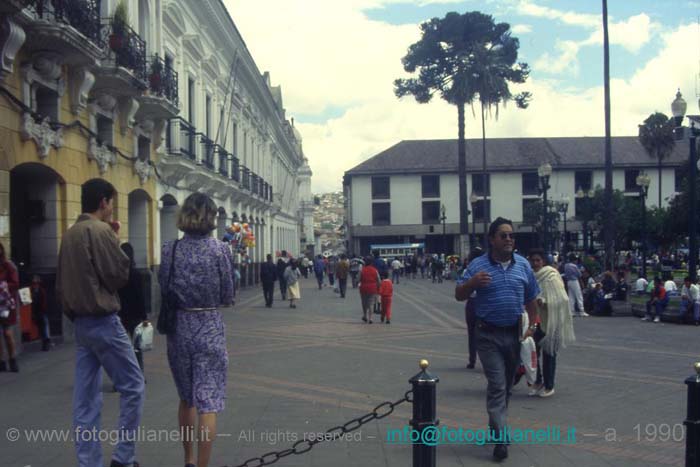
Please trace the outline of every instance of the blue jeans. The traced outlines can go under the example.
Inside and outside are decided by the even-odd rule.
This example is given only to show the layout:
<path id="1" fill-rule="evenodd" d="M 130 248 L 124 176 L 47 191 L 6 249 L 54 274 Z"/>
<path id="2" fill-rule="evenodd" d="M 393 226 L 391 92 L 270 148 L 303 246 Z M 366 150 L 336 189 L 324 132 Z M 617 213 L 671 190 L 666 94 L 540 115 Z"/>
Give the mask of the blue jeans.
<path id="1" fill-rule="evenodd" d="M 392 270 L 392 283 L 394 283 L 399 284 L 400 274 L 399 270 Z"/>
<path id="2" fill-rule="evenodd" d="M 78 462 L 79 467 L 104 467 L 100 440 L 87 432 L 100 429 L 102 398 L 101 388 L 102 384 L 101 366 L 107 372 L 120 396 L 120 412 L 119 421 L 120 439 L 115 448 L 112 458 L 120 463 L 128 465 L 134 463 L 135 451 L 135 435 L 141 418 L 144 395 L 144 379 L 136 358 L 132 344 L 116 313 L 105 316 L 76 318 L 74 322 L 76 346 L 77 344 L 75 379 L 73 398 L 73 424 Z"/>

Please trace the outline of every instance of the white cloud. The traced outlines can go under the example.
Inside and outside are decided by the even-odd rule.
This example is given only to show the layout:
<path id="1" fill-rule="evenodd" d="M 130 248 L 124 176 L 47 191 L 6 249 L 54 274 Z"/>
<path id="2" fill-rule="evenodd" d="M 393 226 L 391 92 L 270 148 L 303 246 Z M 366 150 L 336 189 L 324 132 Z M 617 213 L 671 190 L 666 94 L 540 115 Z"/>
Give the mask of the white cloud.
<path id="1" fill-rule="evenodd" d="M 555 46 L 560 53 L 559 57 L 553 57 L 548 53 L 544 53 L 534 64 L 534 69 L 543 72 L 553 74 L 565 74 L 568 76 L 577 76 L 579 72 L 579 64 L 577 56 L 581 45 L 577 41 L 564 40 L 557 40 Z"/>
<path id="2" fill-rule="evenodd" d="M 328 106 L 347 108 L 343 115 L 320 124 L 295 122 L 303 137 L 304 149 L 313 171 L 312 186 L 315 192 L 340 191 L 343 172 L 403 139 L 457 138 L 457 110 L 438 98 L 429 104 L 419 105 L 412 98 L 396 99 L 393 94 L 392 83 L 395 78 L 406 77 L 400 62 L 410 44 L 419 39 L 418 26 L 394 26 L 369 20 L 361 13 L 361 7 L 372 1 L 360 0 L 360 8 L 354 2 L 313 0 L 295 1 L 262 0 L 236 3 L 227 0 L 232 16 L 261 70 L 270 70 L 274 84 L 281 83 L 288 115 L 318 112 Z M 657 32 L 661 46 L 656 57 L 640 67 L 630 79 L 612 81 L 612 135 L 636 135 L 638 124 L 656 110 L 669 114 L 677 86 L 681 88 L 689 104 L 689 113 L 697 113 L 694 91 L 697 61 L 689 58 L 698 54 L 690 44 L 696 44 L 696 25 L 684 25 L 673 30 Z M 513 104 L 501 110 L 499 120 L 487 120 L 487 137 L 598 136 L 604 134 L 602 76 L 600 86 L 580 90 L 564 79 L 556 81 L 532 78 L 523 88 L 533 92 L 533 100 L 528 110 L 519 110 Z M 561 40 L 556 46 L 560 55 L 549 59 L 550 66 L 570 71 L 579 64 L 570 58 L 576 46 Z M 467 110 L 466 137 L 479 138 L 481 134 L 479 120 Z M 568 15 L 566 20 L 587 24 L 587 17 L 579 18 Z M 645 24 L 642 18 L 625 20 L 624 24 Z M 276 11 L 266 16 L 260 11 Z"/>
<path id="3" fill-rule="evenodd" d="M 516 11 L 521 15 L 560 20 L 566 24 L 576 26 L 591 27 L 595 27 L 601 22 L 601 18 L 597 15 L 568 12 L 538 5 L 529 0 L 521 0 L 516 7 Z"/>
<path id="4" fill-rule="evenodd" d="M 527 24 L 515 24 L 511 29 L 514 34 L 524 34 L 531 33 L 532 31 L 532 26 Z"/>

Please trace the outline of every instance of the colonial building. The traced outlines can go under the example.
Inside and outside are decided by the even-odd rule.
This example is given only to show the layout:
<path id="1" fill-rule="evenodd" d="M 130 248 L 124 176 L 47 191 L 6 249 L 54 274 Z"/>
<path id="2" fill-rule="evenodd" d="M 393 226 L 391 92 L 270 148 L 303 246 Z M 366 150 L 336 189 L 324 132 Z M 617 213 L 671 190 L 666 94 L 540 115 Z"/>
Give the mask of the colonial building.
<path id="1" fill-rule="evenodd" d="M 61 331 L 61 316 L 53 295 L 53 281 L 61 237 L 81 213 L 80 186 L 91 178 L 102 177 L 117 188 L 114 215 L 121 223 L 120 240 L 133 244 L 136 264 L 143 274 L 147 296 L 156 296 L 155 270 L 160 262 L 161 242 L 177 237 L 175 218 L 177 208 L 188 194 L 199 190 L 212 196 L 219 207 L 218 238 L 232 221 L 249 222 L 258 242 L 247 258 L 240 258 L 244 283 L 255 282 L 257 267 L 265 253 L 285 249 L 297 254 L 303 250 L 301 231 L 304 224 L 300 190 L 310 184 L 311 172 L 303 155 L 299 133 L 285 115 L 280 87 L 271 85 L 269 74 L 260 72 L 221 0 L 184 1 L 123 0 L 124 9 L 114 0 L 3 0 L 0 4 L 0 239 L 26 279 L 32 274 L 42 274 L 49 289 L 53 333 Z"/>
<path id="2" fill-rule="evenodd" d="M 424 243 L 428 252 L 459 252 L 459 222 L 457 140 L 417 140 L 400 142 L 346 172 L 344 178 L 344 187 L 347 203 L 348 244 L 351 252 L 366 254 L 372 244 Z M 528 219 L 533 204 L 540 200 L 538 167 L 548 161 L 552 168 L 547 198 L 556 202 L 568 197 L 567 227 L 569 241 L 583 247 L 585 230 L 580 214 L 594 188 L 604 186 L 604 138 L 582 137 L 578 138 L 523 138 L 491 139 L 487 140 L 486 173 L 482 172 L 482 140 L 467 140 L 467 182 L 470 214 L 469 227 L 472 241 L 481 241 L 491 219 L 500 216 L 513 220 L 520 248 L 527 248 L 538 243 L 532 224 Z M 657 162 L 648 156 L 636 137 L 617 137 L 612 139 L 613 169 L 613 188 L 624 192 L 626 196 L 640 196 L 636 178 L 642 171 L 651 177 L 646 206 L 657 206 L 659 185 Z M 678 144 L 671 155 L 662 164 L 661 185 L 663 204 L 667 205 L 669 200 L 680 188 L 682 165 L 687 162 L 688 151 L 684 144 Z"/>

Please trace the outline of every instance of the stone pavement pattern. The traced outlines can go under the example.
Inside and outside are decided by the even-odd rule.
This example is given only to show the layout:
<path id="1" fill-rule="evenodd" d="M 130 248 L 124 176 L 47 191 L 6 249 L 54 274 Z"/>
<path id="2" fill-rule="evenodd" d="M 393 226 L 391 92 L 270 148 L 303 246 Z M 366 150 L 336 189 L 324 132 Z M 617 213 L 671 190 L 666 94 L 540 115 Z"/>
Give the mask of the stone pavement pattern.
<path id="1" fill-rule="evenodd" d="M 438 377 L 438 415 L 442 426 L 478 429 L 486 427 L 485 380 L 478 363 L 476 370 L 465 370 L 467 346 L 463 307 L 452 299 L 454 283 L 433 284 L 426 280 L 403 280 L 395 288 L 392 325 L 361 323 L 359 292 L 350 288 L 344 301 L 328 287 L 318 291 L 314 279 L 302 280 L 302 300 L 294 311 L 276 297 L 273 309 L 264 308 L 261 290 L 243 290 L 234 308 L 225 310 L 230 362 L 226 411 L 221 413 L 211 466 L 235 465 L 266 452 L 286 449 L 306 433 L 321 432 L 364 414 L 383 401 L 396 401 L 411 387 L 406 380 L 418 372 L 418 359 L 429 358 L 431 372 Z M 692 373 L 691 365 L 700 355 L 699 328 L 688 326 L 643 323 L 632 317 L 592 318 L 575 319 L 577 343 L 561 352 L 557 364 L 556 394 L 549 399 L 529 398 L 523 381 L 516 387 L 511 402 L 509 423 L 516 428 L 544 428 L 549 425 L 576 429 L 575 445 L 513 445 L 507 466 L 662 466 L 683 464 L 684 448 L 680 426 L 686 414 L 686 388 L 682 381 Z M 74 356 L 73 344 L 65 344 L 50 352 L 23 355 L 21 374 L 0 373 L 0 450 L 5 467 L 67 467 L 76 465 L 72 441 L 28 442 L 24 429 L 70 430 Z M 411 446 L 386 443 L 387 429 L 402 429 L 411 417 L 411 404 L 403 404 L 389 417 L 363 425 L 353 439 L 319 444 L 308 453 L 283 459 L 276 466 L 411 466 Z M 155 350 L 146 354 L 147 393 L 142 426 L 148 430 L 173 430 L 177 428 L 177 397 L 165 356 L 165 340 L 158 335 Z M 138 443 L 137 456 L 143 467 L 183 466 L 181 445 L 174 441 L 145 441 Z M 491 466 L 491 447 L 471 445 L 439 445 L 438 466 Z M 105 378 L 102 429 L 114 430 L 118 413 L 118 395 L 110 391 L 111 383 Z M 6 438 L 9 428 L 20 429 L 20 440 L 11 442 Z M 104 442 L 105 459 L 109 459 L 112 447 Z"/>

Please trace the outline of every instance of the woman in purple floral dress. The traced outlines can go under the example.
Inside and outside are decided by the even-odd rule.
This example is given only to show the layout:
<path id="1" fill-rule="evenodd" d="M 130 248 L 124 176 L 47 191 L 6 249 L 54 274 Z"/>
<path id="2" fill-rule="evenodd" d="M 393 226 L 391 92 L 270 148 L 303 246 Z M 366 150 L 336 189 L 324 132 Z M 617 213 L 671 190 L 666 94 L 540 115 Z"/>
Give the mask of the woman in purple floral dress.
<path id="1" fill-rule="evenodd" d="M 209 234 L 215 229 L 217 212 L 216 205 L 209 197 L 201 193 L 194 193 L 185 200 L 178 217 L 177 226 L 186 235 L 178 242 L 166 242 L 162 249 L 159 282 L 164 288 L 170 279 L 170 290 L 177 298 L 178 306 L 176 332 L 167 336 L 167 349 L 168 359 L 180 400 L 178 415 L 181 433 L 194 433 L 196 417 L 199 413 L 199 437 L 187 436 L 183 441 L 186 467 L 207 466 L 210 458 L 213 440 L 216 436 L 216 415 L 224 409 L 228 360 L 223 322 L 219 307 L 233 305 L 232 257 L 229 247 Z M 173 278 L 169 277 L 172 254 L 175 246 Z M 198 439 L 198 449 L 196 462 L 193 449 L 194 439 Z"/>

